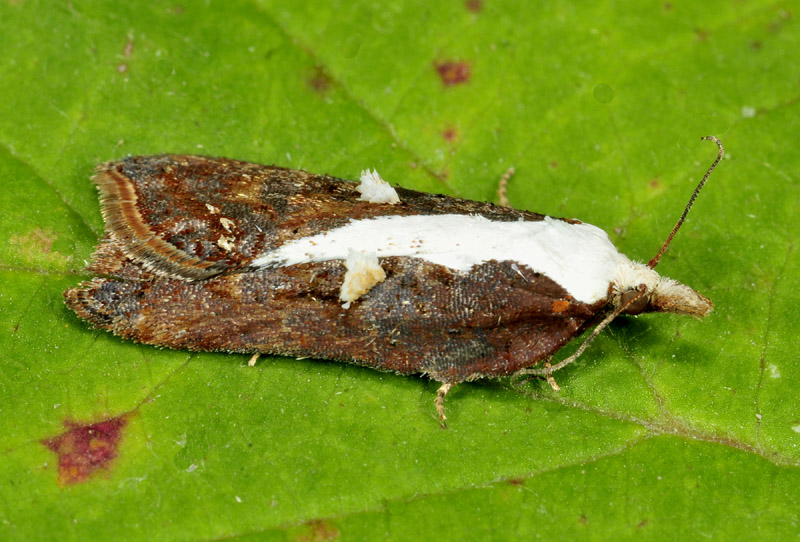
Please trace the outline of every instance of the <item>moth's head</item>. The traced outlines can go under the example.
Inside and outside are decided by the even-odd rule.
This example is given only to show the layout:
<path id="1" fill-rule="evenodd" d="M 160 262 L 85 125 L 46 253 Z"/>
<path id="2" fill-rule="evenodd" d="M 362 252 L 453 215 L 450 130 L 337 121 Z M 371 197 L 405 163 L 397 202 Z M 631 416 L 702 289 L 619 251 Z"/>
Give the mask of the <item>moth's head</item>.
<path id="1" fill-rule="evenodd" d="M 658 275 L 654 269 L 669 246 L 675 234 L 681 227 L 687 215 L 710 175 L 724 156 L 724 149 L 720 140 L 713 136 L 705 136 L 700 139 L 714 141 L 718 147 L 718 155 L 693 192 L 682 214 L 657 254 L 647 265 L 628 261 L 621 261 L 617 267 L 610 294 L 612 303 L 617 311 L 624 307 L 623 313 L 635 315 L 645 312 L 669 312 L 693 316 L 699 319 L 709 314 L 714 307 L 711 301 L 691 288 L 671 279 Z"/>
<path id="2" fill-rule="evenodd" d="M 640 293 L 640 286 L 644 286 L 644 293 L 627 306 L 623 314 L 636 315 L 647 312 L 666 312 L 689 315 L 699 319 L 708 315 L 714 309 L 711 300 L 695 291 L 691 288 L 672 279 L 660 276 L 657 272 L 645 265 L 637 262 L 624 262 L 619 265 L 612 288 L 611 299 L 614 308 L 618 308 L 628 303 Z"/>

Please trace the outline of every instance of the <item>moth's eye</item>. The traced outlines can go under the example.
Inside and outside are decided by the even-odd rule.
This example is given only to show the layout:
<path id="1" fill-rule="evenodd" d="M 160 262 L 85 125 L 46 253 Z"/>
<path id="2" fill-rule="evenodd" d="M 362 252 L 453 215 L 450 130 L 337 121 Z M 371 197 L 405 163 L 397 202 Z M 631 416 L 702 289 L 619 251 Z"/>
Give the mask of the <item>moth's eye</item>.
<path id="1" fill-rule="evenodd" d="M 640 314 L 646 310 L 648 303 L 648 296 L 645 294 L 640 297 L 627 307 L 624 312 L 625 314 L 634 315 Z M 636 296 L 640 292 L 637 290 L 631 290 L 622 294 L 620 302 L 623 306 Z"/>

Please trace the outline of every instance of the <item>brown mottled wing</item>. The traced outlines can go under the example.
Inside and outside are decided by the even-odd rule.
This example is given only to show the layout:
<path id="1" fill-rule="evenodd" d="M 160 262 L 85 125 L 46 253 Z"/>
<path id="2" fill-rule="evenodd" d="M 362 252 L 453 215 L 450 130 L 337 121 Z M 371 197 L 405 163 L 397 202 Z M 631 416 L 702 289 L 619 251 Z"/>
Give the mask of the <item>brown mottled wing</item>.
<path id="1" fill-rule="evenodd" d="M 120 263 L 113 259 L 121 252 L 150 272 L 163 276 L 202 279 L 247 267 L 256 257 L 290 240 L 316 234 L 346 224 L 349 220 L 387 215 L 445 214 L 450 213 L 483 215 L 494 220 L 542 220 L 542 215 L 436 195 L 398 189 L 402 204 L 382 205 L 359 201 L 355 183 L 327 176 L 227 159 L 180 155 L 157 155 L 132 157 L 102 164 L 93 178 L 100 190 L 107 237 L 98 249 L 94 270 L 104 272 Z"/>
<path id="2" fill-rule="evenodd" d="M 438 381 L 455 383 L 488 375 L 499 376 L 513 373 L 545 358 L 587 327 L 602 310 L 602 304 L 589 305 L 575 301 L 555 282 L 526 268 L 507 262 L 488 262 L 465 274 L 423 261 L 403 257 L 381 259 L 388 278 L 344 310 L 338 297 L 345 269 L 341 262 L 325 262 L 228 274 L 196 282 L 159 276 L 151 281 L 97 278 L 65 292 L 67 305 L 94 326 L 138 342 L 180 349 L 267 353 L 341 360 L 397 373 L 427 373 Z"/>

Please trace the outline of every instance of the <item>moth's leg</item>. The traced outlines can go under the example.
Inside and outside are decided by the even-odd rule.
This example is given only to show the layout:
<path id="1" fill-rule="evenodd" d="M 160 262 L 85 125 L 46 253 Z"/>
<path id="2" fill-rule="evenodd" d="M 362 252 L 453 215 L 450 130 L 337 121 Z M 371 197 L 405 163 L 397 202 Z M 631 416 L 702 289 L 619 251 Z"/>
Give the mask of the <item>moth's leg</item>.
<path id="1" fill-rule="evenodd" d="M 248 366 L 252 367 L 255 366 L 257 361 L 261 354 L 259 353 L 254 353 L 248 362 Z"/>
<path id="2" fill-rule="evenodd" d="M 508 183 L 510 179 L 515 173 L 515 168 L 512 166 L 504 173 L 499 182 L 498 188 L 497 192 L 499 200 L 499 204 L 504 207 L 510 207 L 510 203 L 507 194 L 507 189 Z"/>
<path id="3" fill-rule="evenodd" d="M 546 381 L 554 391 L 560 391 L 560 388 L 552 374 L 552 372 L 548 372 L 551 367 L 552 356 L 548 356 L 543 365 L 544 368 L 540 370 L 542 372 L 534 373 L 538 376 L 544 376 Z M 513 378 L 517 379 L 517 378 L 521 379 L 532 374 L 533 369 L 525 368 L 514 373 Z"/>
<path id="4" fill-rule="evenodd" d="M 442 383 L 440 387 L 437 392 L 437 395 L 434 401 L 438 414 L 440 423 L 445 427 L 445 423 L 446 418 L 444 406 L 444 399 L 447 394 L 450 390 L 454 384 L 448 383 Z"/>
<path id="5" fill-rule="evenodd" d="M 586 338 L 579 348 L 571 355 L 563 360 L 552 366 L 548 363 L 541 369 L 528 368 L 519 370 L 517 374 L 545 376 L 549 375 L 575 361 L 601 332 L 606 327 L 618 316 L 623 312 L 637 300 L 643 296 L 647 291 L 646 285 L 642 284 L 637 289 L 637 294 L 633 296 L 627 301 L 611 313 L 597 325 L 590 335 Z"/>
<path id="6" fill-rule="evenodd" d="M 560 388 L 554 378 L 551 372 L 545 375 L 546 381 L 551 387 L 554 391 L 560 391 Z M 552 356 L 547 358 L 547 359 L 544 365 L 545 369 L 550 369 L 551 365 Z"/>

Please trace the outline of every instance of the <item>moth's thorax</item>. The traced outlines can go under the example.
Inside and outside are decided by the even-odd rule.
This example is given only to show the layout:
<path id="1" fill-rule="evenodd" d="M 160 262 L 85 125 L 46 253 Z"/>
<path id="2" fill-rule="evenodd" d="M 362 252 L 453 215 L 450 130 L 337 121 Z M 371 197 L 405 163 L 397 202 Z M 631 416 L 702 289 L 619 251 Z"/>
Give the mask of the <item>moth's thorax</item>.
<path id="1" fill-rule="evenodd" d="M 691 288 L 672 279 L 661 276 L 655 271 L 644 264 L 628 260 L 618 266 L 612 285 L 611 298 L 612 305 L 617 308 L 623 304 L 626 293 L 634 291 L 641 286 L 646 288 L 641 302 L 627 311 L 631 314 L 637 314 L 643 312 L 668 312 L 688 315 L 700 318 L 709 314 L 714 307 L 711 301 Z"/>

